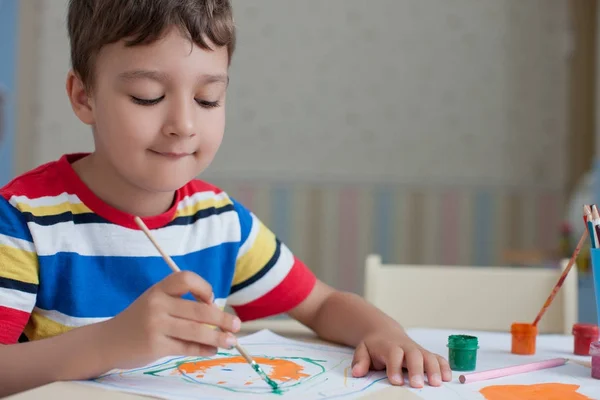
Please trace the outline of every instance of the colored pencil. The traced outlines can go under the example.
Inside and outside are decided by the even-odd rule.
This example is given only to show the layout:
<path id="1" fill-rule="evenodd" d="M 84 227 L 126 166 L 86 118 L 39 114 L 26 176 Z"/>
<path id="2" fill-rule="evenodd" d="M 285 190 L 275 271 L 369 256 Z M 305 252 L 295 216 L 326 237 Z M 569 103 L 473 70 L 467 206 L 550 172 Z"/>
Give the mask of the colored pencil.
<path id="1" fill-rule="evenodd" d="M 589 231 L 591 247 L 596 248 L 598 243 L 597 241 L 597 237 L 593 223 L 593 218 L 592 214 L 591 209 L 588 205 L 584 205 L 584 220 L 586 224 L 588 231 Z"/>
<path id="2" fill-rule="evenodd" d="M 167 264 L 173 272 L 177 272 L 182 271 L 172 259 L 161 247 L 156 241 L 145 224 L 142 219 L 136 216 L 134 219 L 138 226 L 144 233 L 158 251 Z M 237 344 L 236 343 L 235 348 L 265 382 L 274 389 L 278 388 L 277 384 L 269 378 L 266 374 L 241 345 Z M 197 301 L 201 301 L 194 296 Z"/>
<path id="3" fill-rule="evenodd" d="M 597 208 L 595 204 L 593 205 L 592 206 L 592 221 L 594 228 L 596 247 L 600 246 L 599 245 L 600 235 L 600 215 Z"/>
<path id="4" fill-rule="evenodd" d="M 540 320 L 552 302 L 558 292 L 562 286 L 576 259 L 588 235 L 588 230 L 584 230 L 584 231 L 565 269 L 559 278 L 555 286 L 533 322 L 533 326 L 537 326 Z"/>
<path id="5" fill-rule="evenodd" d="M 513 375 L 561 366 L 567 363 L 569 359 L 563 358 L 556 358 L 543 361 L 530 363 L 485 371 L 483 371 L 460 375 L 459 380 L 462 384 L 469 383 L 501 377 Z"/>

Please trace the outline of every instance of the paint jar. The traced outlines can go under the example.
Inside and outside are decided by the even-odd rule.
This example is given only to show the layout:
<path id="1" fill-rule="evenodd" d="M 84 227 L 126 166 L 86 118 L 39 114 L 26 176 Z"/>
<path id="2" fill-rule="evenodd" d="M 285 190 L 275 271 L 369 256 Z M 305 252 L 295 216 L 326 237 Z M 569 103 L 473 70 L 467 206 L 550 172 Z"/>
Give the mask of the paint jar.
<path id="1" fill-rule="evenodd" d="M 511 350 L 512 354 L 527 355 L 533 355 L 536 351 L 537 327 L 529 323 L 513 323 L 511 326 L 512 343 Z"/>
<path id="2" fill-rule="evenodd" d="M 596 341 L 591 344 L 589 352 L 592 358 L 591 363 L 591 376 L 596 379 L 600 379 L 600 342 Z"/>
<path id="3" fill-rule="evenodd" d="M 577 323 L 573 325 L 572 332 L 574 336 L 574 355 L 589 355 L 590 344 L 599 340 L 599 329 L 597 325 L 591 324 Z"/>
<path id="4" fill-rule="evenodd" d="M 455 371 L 470 371 L 475 370 L 478 346 L 478 338 L 473 336 L 463 335 L 452 335 L 448 337 L 449 360 L 450 368 Z"/>

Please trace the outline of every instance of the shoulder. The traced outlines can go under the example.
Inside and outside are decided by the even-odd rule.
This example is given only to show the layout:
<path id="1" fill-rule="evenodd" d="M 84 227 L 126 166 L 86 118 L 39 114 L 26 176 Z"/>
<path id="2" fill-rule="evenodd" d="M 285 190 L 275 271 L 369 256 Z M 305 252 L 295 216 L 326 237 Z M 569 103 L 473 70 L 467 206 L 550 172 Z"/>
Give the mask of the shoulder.
<path id="1" fill-rule="evenodd" d="M 41 165 L 16 177 L 0 189 L 0 196 L 15 206 L 21 199 L 33 199 L 51 196 L 55 196 L 59 194 L 63 191 L 59 172 L 58 161 L 53 161 Z"/>
<path id="2" fill-rule="evenodd" d="M 221 188 L 213 184 L 203 180 L 195 179 L 186 184 L 180 191 L 178 208 L 179 210 L 192 207 L 197 210 L 210 208 L 214 209 L 220 213 L 228 211 L 242 212 L 246 211 L 240 203 Z"/>

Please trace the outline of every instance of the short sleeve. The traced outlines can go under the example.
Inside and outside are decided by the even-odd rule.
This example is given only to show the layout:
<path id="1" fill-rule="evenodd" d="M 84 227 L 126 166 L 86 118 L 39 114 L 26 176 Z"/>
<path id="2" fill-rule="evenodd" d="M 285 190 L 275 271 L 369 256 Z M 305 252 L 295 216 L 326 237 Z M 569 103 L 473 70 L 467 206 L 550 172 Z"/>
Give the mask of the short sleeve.
<path id="1" fill-rule="evenodd" d="M 238 202 L 232 199 L 235 208 L 239 216 L 241 233 L 241 241 L 237 256 L 233 280 L 227 303 L 231 306 L 242 321 L 254 320 L 288 312 L 302 302 L 311 292 L 316 282 L 316 277 L 304 263 L 293 254 L 289 248 L 276 237 L 257 217 Z"/>
<path id="2" fill-rule="evenodd" d="M 39 281 L 38 266 L 38 261 L 32 238 L 23 215 L 8 202 L 5 198 L 0 196 L 0 344 L 13 344 L 17 342 L 25 327 L 36 302 Z"/>

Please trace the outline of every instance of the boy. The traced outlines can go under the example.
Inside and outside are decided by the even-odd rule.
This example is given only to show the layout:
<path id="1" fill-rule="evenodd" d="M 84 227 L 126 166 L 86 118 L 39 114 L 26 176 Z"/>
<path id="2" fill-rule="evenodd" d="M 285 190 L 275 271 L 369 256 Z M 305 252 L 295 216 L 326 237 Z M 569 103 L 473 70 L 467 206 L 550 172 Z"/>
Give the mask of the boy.
<path id="1" fill-rule="evenodd" d="M 415 344 L 398 324 L 354 294 L 339 292 L 318 281 L 308 268 L 250 212 L 220 189 L 194 178 L 208 166 L 218 150 L 224 131 L 228 70 L 236 39 L 229 0 L 70 0 L 68 18 L 72 65 L 65 85 L 74 112 L 83 123 L 92 127 L 95 149 L 91 154 L 69 154 L 16 178 L 0 190 L 0 344 L 0 397 L 58 380 L 88 379 L 114 368 L 133 368 L 167 355 L 212 355 L 218 347 L 232 347 L 241 321 L 286 313 L 315 331 L 321 338 L 355 347 L 353 376 L 364 376 L 369 368 L 386 369 L 391 384 L 403 384 L 402 365 L 408 368 L 411 387 L 422 387 L 425 373 L 431 386 L 452 379 L 447 361 Z M 139 215 L 183 271 L 174 275 L 132 219 Z M 225 301 L 233 307 L 237 316 L 223 312 Z M 190 292 L 202 300 L 193 302 Z"/>

